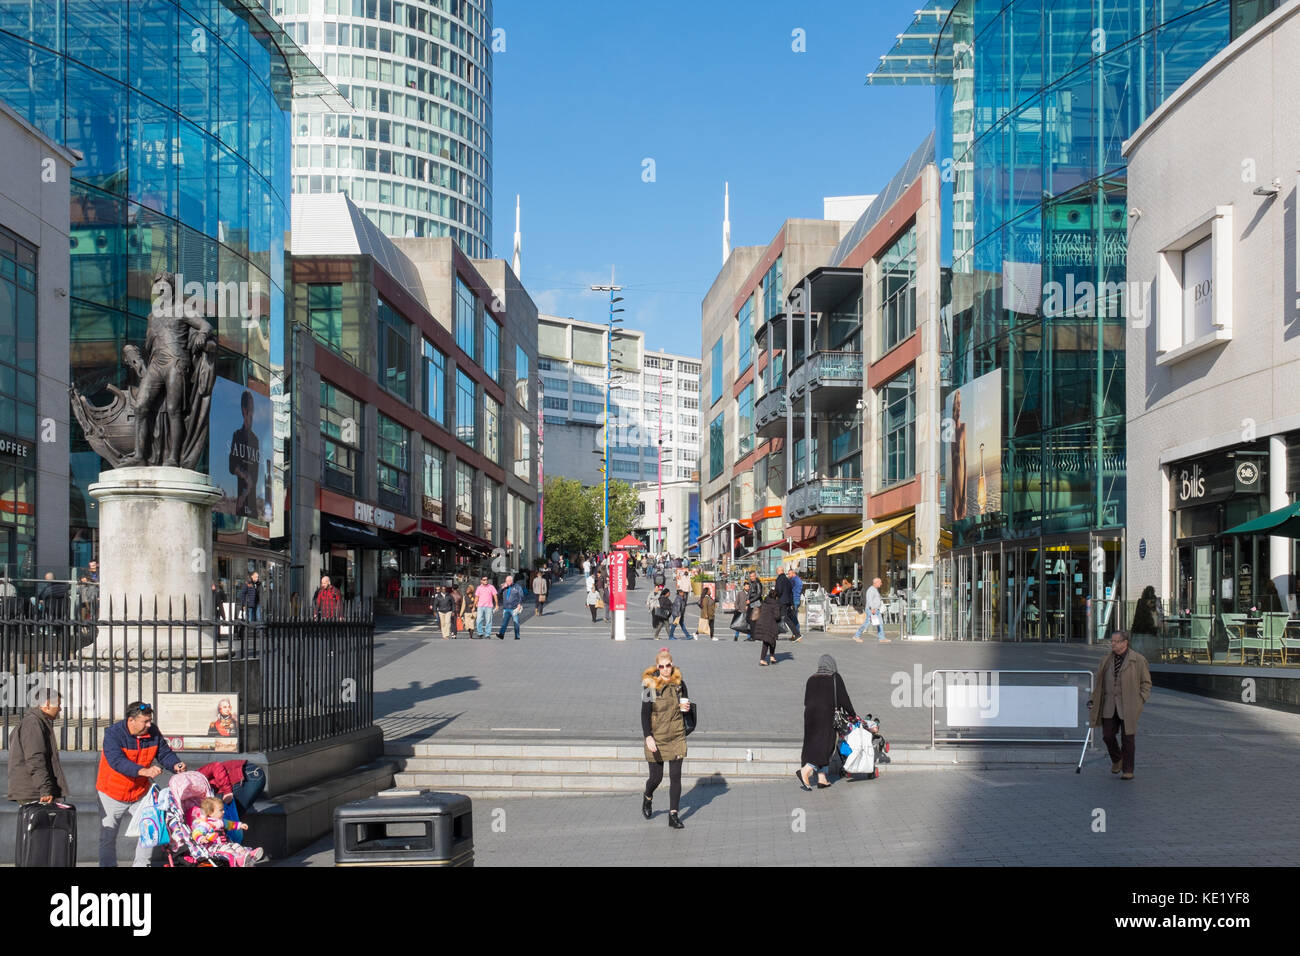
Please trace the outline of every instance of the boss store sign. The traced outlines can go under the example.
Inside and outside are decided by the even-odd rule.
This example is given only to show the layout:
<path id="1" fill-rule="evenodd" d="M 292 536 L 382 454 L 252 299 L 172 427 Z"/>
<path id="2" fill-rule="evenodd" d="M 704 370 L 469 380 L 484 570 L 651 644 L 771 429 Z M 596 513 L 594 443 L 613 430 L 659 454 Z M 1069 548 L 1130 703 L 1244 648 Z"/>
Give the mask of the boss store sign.
<path id="1" fill-rule="evenodd" d="M 1174 464 L 1171 468 L 1173 502 L 1176 510 L 1225 501 L 1239 495 L 1259 495 L 1267 493 L 1267 452 L 1237 451 L 1193 459 Z"/>

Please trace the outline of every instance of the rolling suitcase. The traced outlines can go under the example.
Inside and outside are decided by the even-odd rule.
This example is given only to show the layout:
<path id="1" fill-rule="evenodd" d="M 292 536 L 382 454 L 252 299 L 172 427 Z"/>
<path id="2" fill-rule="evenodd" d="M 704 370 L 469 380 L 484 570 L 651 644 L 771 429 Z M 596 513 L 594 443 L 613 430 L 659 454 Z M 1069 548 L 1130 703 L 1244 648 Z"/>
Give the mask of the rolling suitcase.
<path id="1" fill-rule="evenodd" d="M 71 867 L 76 865 L 77 850 L 76 810 L 73 806 L 52 802 L 48 804 L 34 803 L 19 808 L 16 847 L 16 867 Z"/>

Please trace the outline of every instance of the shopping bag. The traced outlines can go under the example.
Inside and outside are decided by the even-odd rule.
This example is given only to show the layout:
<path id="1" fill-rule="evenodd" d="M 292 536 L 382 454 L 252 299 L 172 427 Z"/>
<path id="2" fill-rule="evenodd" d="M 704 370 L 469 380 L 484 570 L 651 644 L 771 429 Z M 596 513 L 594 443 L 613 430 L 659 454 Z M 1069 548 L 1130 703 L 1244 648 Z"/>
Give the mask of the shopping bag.
<path id="1" fill-rule="evenodd" d="M 871 733 L 859 724 L 855 724 L 844 739 L 852 752 L 845 758 L 844 767 L 845 772 L 856 775 L 860 774 L 869 775 L 874 771 L 874 752 Z"/>

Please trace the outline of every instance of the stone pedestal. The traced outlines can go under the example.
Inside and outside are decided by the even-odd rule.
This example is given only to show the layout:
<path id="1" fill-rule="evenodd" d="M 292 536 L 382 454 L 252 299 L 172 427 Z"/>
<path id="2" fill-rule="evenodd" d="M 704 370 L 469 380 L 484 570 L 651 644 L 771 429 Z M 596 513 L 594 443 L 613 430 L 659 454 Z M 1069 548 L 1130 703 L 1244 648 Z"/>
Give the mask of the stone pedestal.
<path id="1" fill-rule="evenodd" d="M 106 470 L 88 490 L 99 506 L 100 617 L 113 620 L 191 620 L 212 618 L 212 509 L 222 492 L 203 474 L 183 468 L 156 466 Z M 199 628 L 172 627 L 158 630 L 129 627 L 100 627 L 95 651 L 100 657 L 189 658 L 212 655 L 212 631 L 202 635 Z"/>

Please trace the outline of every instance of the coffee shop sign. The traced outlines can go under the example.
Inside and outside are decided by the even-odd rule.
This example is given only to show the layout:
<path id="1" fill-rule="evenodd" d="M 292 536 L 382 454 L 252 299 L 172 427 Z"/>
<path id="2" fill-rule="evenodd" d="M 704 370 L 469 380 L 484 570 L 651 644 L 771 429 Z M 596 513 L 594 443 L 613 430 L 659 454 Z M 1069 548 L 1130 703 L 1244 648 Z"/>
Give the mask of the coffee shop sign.
<path id="1" fill-rule="evenodd" d="M 354 502 L 354 516 L 356 521 L 389 530 L 395 530 L 395 514 L 366 503 Z"/>

